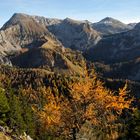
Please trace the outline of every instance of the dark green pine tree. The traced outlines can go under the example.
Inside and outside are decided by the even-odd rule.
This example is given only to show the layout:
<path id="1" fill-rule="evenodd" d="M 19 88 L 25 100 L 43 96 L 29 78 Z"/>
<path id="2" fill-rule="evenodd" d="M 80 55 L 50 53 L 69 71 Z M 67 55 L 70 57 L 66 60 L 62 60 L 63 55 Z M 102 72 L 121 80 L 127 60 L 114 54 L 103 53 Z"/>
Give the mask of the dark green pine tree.
<path id="1" fill-rule="evenodd" d="M 5 90 L 2 88 L 0 88 L 0 125 L 7 125 L 5 124 L 7 120 L 7 115 L 10 110 L 10 109 L 7 98 L 5 94 Z"/>
<path id="2" fill-rule="evenodd" d="M 26 133 L 32 137 L 33 139 L 35 137 L 36 123 L 35 119 L 35 115 L 32 109 L 31 105 L 28 101 L 27 97 L 23 96 L 21 96 L 22 100 L 22 104 L 21 107 L 22 105 L 23 115 L 22 114 L 24 121 L 26 125 Z"/>
<path id="3" fill-rule="evenodd" d="M 123 135 L 121 136 L 120 137 L 118 140 L 140 140 L 140 110 L 137 109 L 134 113 L 132 117 L 127 123 L 125 127 L 125 131 Z"/>
<path id="4" fill-rule="evenodd" d="M 128 131 L 127 135 L 128 139 L 133 139 L 140 140 L 140 110 L 136 110 L 134 114 L 134 115 L 133 119 L 129 122 L 128 127 Z"/>
<path id="5" fill-rule="evenodd" d="M 17 97 L 13 90 L 10 90 L 9 93 L 9 104 L 10 108 L 9 119 L 8 124 L 9 122 L 8 126 L 12 129 L 18 134 L 21 134 L 26 131 L 26 125 L 23 119 L 22 112 L 23 114 L 22 106 L 21 108 L 21 103 L 19 99 L 19 97 Z"/>

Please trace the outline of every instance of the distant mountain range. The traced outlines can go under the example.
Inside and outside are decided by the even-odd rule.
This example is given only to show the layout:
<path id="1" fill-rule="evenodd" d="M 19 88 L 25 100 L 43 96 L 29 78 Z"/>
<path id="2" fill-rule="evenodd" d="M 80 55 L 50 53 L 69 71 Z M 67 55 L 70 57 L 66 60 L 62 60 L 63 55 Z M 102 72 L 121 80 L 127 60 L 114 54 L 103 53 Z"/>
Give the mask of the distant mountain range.
<path id="1" fill-rule="evenodd" d="M 86 20 L 84 21 L 80 21 L 67 18 L 63 20 L 59 19 L 55 19 L 47 18 L 39 16 L 33 16 L 25 14 L 19 13 L 15 13 L 3 26 L 0 30 L 0 62 L 5 64 L 12 65 L 25 68 L 43 68 L 52 72 L 65 73 L 75 73 L 82 74 L 86 65 L 90 61 L 96 63 L 101 63 L 106 65 L 110 65 L 118 63 L 127 64 L 125 63 L 131 64 L 128 62 L 133 61 L 139 63 L 133 66 L 137 68 L 139 64 L 140 48 L 140 23 L 125 24 L 115 19 L 108 17 L 96 23 L 92 23 Z M 82 52 L 85 57 L 82 57 Z M 87 59 L 87 63 L 85 59 L 85 58 Z M 116 66 L 117 68 L 121 68 Z"/>

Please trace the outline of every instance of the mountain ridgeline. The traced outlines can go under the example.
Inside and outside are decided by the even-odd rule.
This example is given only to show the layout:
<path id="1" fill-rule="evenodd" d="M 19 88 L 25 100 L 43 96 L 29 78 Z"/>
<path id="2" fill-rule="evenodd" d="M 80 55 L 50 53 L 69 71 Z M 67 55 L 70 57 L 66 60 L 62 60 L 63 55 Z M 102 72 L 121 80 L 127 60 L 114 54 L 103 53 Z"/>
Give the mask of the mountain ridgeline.
<path id="1" fill-rule="evenodd" d="M 42 48 L 41 46 L 46 43 L 48 37 L 49 39 L 48 40 L 51 40 L 57 44 L 63 48 L 69 48 L 73 50 L 76 50 L 84 52 L 90 49 L 96 48 L 104 38 L 103 35 L 109 35 L 130 30 L 134 27 L 129 25 L 124 24 L 117 20 L 108 17 L 104 19 L 97 23 L 92 23 L 86 20 L 84 21 L 79 21 L 68 18 L 64 19 L 65 20 L 55 19 L 51 19 L 43 17 L 26 15 L 27 14 L 15 13 L 3 26 L 0 30 L 0 52 L 1 56 L 0 58 L 0 62 L 12 65 L 12 59 L 15 66 L 16 65 L 14 57 L 21 54 L 22 55 L 27 56 L 22 53 L 28 53 L 27 50 L 31 52 L 38 48 L 40 49 Z M 24 58 L 25 61 L 31 58 Z M 51 45 L 50 41 L 49 42 L 50 47 L 53 43 Z M 18 60 L 18 65 L 20 65 Z M 33 66 L 30 67 L 34 67 L 34 64 Z M 40 66 L 39 63 L 38 66 Z"/>
<path id="2" fill-rule="evenodd" d="M 125 24 L 118 20 L 114 19 L 110 17 L 107 17 L 96 23 L 92 23 L 86 20 L 80 21 L 67 18 L 63 20 L 54 18 L 47 18 L 39 16 L 33 16 L 25 14 L 19 13 L 15 13 L 3 26 L 0 30 L 0 62 L 7 65 L 14 66 L 22 68 L 41 68 L 54 73 L 75 75 L 76 74 L 81 75 L 85 74 L 86 69 L 91 66 L 98 70 L 98 73 L 106 77 L 133 80 L 140 81 L 139 70 L 140 63 L 139 59 L 140 53 L 139 49 L 140 45 L 140 23 L 136 24 L 136 23 Z"/>

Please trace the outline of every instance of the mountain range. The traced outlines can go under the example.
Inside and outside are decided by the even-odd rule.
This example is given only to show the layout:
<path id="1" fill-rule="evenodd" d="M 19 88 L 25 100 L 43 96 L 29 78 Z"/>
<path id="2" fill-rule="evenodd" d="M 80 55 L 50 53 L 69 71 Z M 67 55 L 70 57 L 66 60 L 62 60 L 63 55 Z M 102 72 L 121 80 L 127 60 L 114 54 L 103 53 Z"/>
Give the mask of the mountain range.
<path id="1" fill-rule="evenodd" d="M 96 23 L 92 23 L 86 20 L 82 21 L 74 20 L 69 18 L 63 19 L 47 18 L 39 16 L 33 16 L 25 14 L 19 13 L 15 13 L 2 27 L 0 30 L 0 60 L 1 64 L 6 64 L 15 66 L 23 68 L 42 68 L 52 72 L 64 73 L 75 74 L 83 74 L 87 63 L 94 63 L 98 70 L 103 65 L 107 67 L 111 67 L 112 71 L 111 72 L 122 71 L 127 67 L 132 64 L 133 66 L 128 74 L 129 76 L 124 78 L 136 79 L 140 79 L 139 74 L 138 68 L 140 64 L 139 60 L 140 52 L 140 23 L 125 24 L 118 20 L 108 17 Z M 123 73 L 121 77 L 124 77 Z"/>

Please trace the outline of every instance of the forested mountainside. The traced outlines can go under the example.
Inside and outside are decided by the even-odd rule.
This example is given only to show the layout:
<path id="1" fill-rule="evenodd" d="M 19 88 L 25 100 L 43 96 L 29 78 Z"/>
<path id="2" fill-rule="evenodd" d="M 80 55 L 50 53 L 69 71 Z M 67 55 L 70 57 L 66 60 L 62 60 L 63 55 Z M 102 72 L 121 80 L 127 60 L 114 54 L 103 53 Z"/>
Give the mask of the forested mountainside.
<path id="1" fill-rule="evenodd" d="M 6 22 L 0 30 L 0 138 L 12 140 L 79 140 L 83 139 L 90 140 L 131 140 L 140 138 L 140 133 L 139 129 L 140 125 L 140 101 L 139 99 L 140 95 L 139 91 L 140 87 L 139 58 L 139 24 L 126 25 L 119 21 L 112 18 L 106 18 L 97 23 L 92 23 L 86 20 L 82 21 L 74 20 L 69 18 L 63 19 L 52 19 L 39 16 L 33 16 L 25 14 L 16 13 Z"/>

